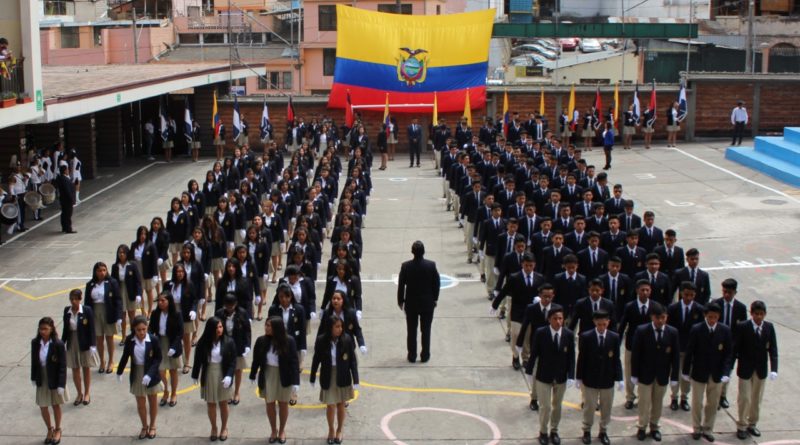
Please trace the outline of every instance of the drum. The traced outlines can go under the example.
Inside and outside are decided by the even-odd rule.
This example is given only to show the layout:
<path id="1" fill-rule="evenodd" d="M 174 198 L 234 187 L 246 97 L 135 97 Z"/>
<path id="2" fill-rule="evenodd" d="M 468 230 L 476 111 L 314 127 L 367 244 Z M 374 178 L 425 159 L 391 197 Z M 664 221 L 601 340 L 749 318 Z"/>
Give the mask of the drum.
<path id="1" fill-rule="evenodd" d="M 31 209 L 36 210 L 40 209 L 45 206 L 42 203 L 42 198 L 39 192 L 35 191 L 28 191 L 24 196 L 24 201 Z"/>
<path id="2" fill-rule="evenodd" d="M 42 196 L 42 201 L 44 205 L 49 205 L 55 201 L 56 193 L 56 189 L 51 183 L 45 183 L 40 186 L 39 191 Z"/>
<path id="3" fill-rule="evenodd" d="M 5 203 L 0 208 L 0 221 L 4 224 L 15 224 L 17 221 L 19 210 L 18 206 L 14 203 Z"/>

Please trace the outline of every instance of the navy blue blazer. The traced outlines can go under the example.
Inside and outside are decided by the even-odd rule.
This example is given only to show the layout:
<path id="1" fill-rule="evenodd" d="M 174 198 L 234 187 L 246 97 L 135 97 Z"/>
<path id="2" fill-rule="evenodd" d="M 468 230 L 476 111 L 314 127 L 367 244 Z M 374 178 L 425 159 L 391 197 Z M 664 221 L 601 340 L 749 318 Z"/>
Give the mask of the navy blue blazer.
<path id="1" fill-rule="evenodd" d="M 184 332 L 183 321 L 178 311 L 178 318 L 173 318 L 167 317 L 166 337 L 168 338 L 170 347 L 171 349 L 175 350 L 175 355 L 171 357 L 180 357 L 183 351 L 182 342 Z M 148 332 L 157 339 L 160 340 L 159 331 L 159 327 L 161 311 L 160 308 L 156 307 L 151 314 L 150 319 L 151 321 L 148 326 Z"/>
<path id="2" fill-rule="evenodd" d="M 287 351 L 283 354 L 278 354 L 278 364 L 281 387 L 287 387 L 300 384 L 299 362 L 296 343 L 293 337 L 287 335 Z M 252 364 L 250 372 L 250 379 L 255 380 L 257 375 L 258 386 L 263 393 L 266 389 L 267 355 L 270 345 L 268 336 L 262 336 L 256 339 Z"/>
<path id="3" fill-rule="evenodd" d="M 122 319 L 122 307 L 121 296 L 118 283 L 115 279 L 110 277 L 104 281 L 104 305 L 107 324 L 113 324 Z M 94 310 L 94 302 L 90 295 L 94 284 L 93 280 L 86 283 L 84 294 L 86 297 L 84 301 L 87 306 Z"/>
<path id="4" fill-rule="evenodd" d="M 671 381 L 679 381 L 678 370 L 680 362 L 679 334 L 676 329 L 668 325 L 663 326 L 662 338 L 660 343 L 656 343 L 656 333 L 651 322 L 639 326 L 635 331 L 631 352 L 631 375 L 638 378 L 640 383 L 650 386 L 654 381 L 663 387 Z"/>
<path id="5" fill-rule="evenodd" d="M 221 366 L 223 377 L 232 377 L 235 371 L 237 354 L 236 351 L 236 346 L 234 342 L 230 337 L 223 335 L 221 339 L 220 352 L 222 356 Z M 203 346 L 198 344 L 193 363 L 192 371 L 191 375 L 193 380 L 199 380 L 201 385 L 205 385 L 207 368 L 210 361 L 211 345 Z"/>
<path id="6" fill-rule="evenodd" d="M 564 383 L 569 379 L 574 379 L 575 373 L 575 344 L 574 333 L 565 327 L 561 328 L 558 347 L 554 342 L 550 330 L 550 326 L 546 325 L 536 331 L 531 342 L 531 354 L 526 366 L 526 374 L 531 375 L 536 361 L 539 360 L 535 380 L 545 383 Z"/>
<path id="7" fill-rule="evenodd" d="M 620 352 L 621 339 L 615 332 L 608 330 L 604 333 L 604 339 L 603 348 L 600 347 L 597 334 L 594 328 L 579 335 L 579 351 L 576 369 L 576 378 L 589 388 L 604 389 L 612 388 L 615 382 L 622 381 L 623 376 Z"/>
<path id="8" fill-rule="evenodd" d="M 161 348 L 157 337 L 147 334 L 151 340 L 145 344 L 145 360 L 144 367 L 145 375 L 150 376 L 150 382 L 146 387 L 153 388 L 161 382 L 160 374 L 158 369 L 162 358 Z M 122 375 L 129 359 L 131 360 L 131 371 L 134 365 L 133 358 L 133 351 L 135 344 L 135 334 L 129 334 L 126 338 L 124 342 L 123 352 L 116 372 L 117 375 Z M 130 384 L 133 385 L 134 372 L 130 372 L 129 377 Z"/>
<path id="9" fill-rule="evenodd" d="M 336 340 L 336 361 L 335 365 L 336 369 L 335 384 L 340 387 L 348 387 L 359 382 L 358 369 L 354 342 L 351 336 L 345 332 Z M 310 374 L 310 382 L 315 383 L 318 369 L 320 370 L 320 386 L 326 390 L 330 388 L 332 367 L 334 366 L 331 359 L 331 347 L 330 340 L 325 336 L 321 336 L 316 339 Z"/>
<path id="10" fill-rule="evenodd" d="M 46 361 L 45 370 L 47 374 L 48 386 L 49 390 L 55 390 L 58 388 L 66 388 L 66 382 L 67 369 L 66 360 L 66 348 L 62 341 L 55 339 L 51 339 L 51 343 L 49 347 Z M 31 380 L 35 382 L 37 387 L 42 386 L 41 364 L 39 360 L 40 340 L 34 338 L 31 342 Z"/>
<path id="11" fill-rule="evenodd" d="M 756 334 L 755 329 L 751 320 L 740 322 L 736 332 L 735 345 L 735 356 L 738 360 L 737 375 L 740 379 L 750 379 L 754 373 L 761 379 L 765 379 L 770 371 L 778 373 L 778 354 L 776 334 L 772 323 L 763 320 L 760 337 Z"/>
<path id="12" fill-rule="evenodd" d="M 129 261 L 126 267 L 126 273 L 124 277 L 119 277 L 120 267 L 118 263 L 113 263 L 111 271 L 111 275 L 120 285 L 124 285 L 127 293 L 127 297 L 129 301 L 135 301 L 136 296 L 142 296 L 142 284 L 139 276 L 139 272 L 136 263 Z"/>
<path id="13" fill-rule="evenodd" d="M 160 258 L 156 246 L 149 239 L 145 241 L 144 249 L 142 253 L 141 263 L 142 267 L 141 271 L 143 279 L 151 279 L 158 274 L 158 259 Z M 133 253 L 139 245 L 139 241 L 133 241 L 130 246 L 131 255 L 133 258 Z"/>
<path id="14" fill-rule="evenodd" d="M 83 312 L 77 314 L 77 333 L 78 345 L 71 345 L 72 331 L 70 327 L 70 318 L 72 317 L 71 306 L 65 307 L 63 315 L 63 338 L 68 347 L 78 347 L 80 351 L 88 351 L 92 346 L 96 346 L 96 334 L 93 311 L 91 307 L 84 305 L 82 307 Z"/>
<path id="15" fill-rule="evenodd" d="M 722 377 L 730 375 L 734 356 L 732 331 L 729 327 L 720 322 L 715 325 L 713 335 L 709 330 L 705 321 L 695 325 L 690 331 L 688 344 L 685 353 L 682 373 L 688 375 L 694 380 L 700 382 L 707 382 L 710 377 L 719 384 Z"/>
<path id="16" fill-rule="evenodd" d="M 289 309 L 290 313 L 286 327 L 287 334 L 295 339 L 297 349 L 302 350 L 307 350 L 306 329 L 306 318 L 304 308 L 296 303 L 292 303 Z M 282 311 L 281 306 L 276 304 L 269 307 L 268 312 L 269 317 L 277 316 L 282 318 Z"/>
<path id="17" fill-rule="evenodd" d="M 215 316 L 223 322 L 225 336 L 232 339 L 236 347 L 237 356 L 242 356 L 246 348 L 250 348 L 252 331 L 248 313 L 242 307 L 236 307 L 235 313 L 233 319 L 233 329 L 229 331 L 227 327 L 225 309 L 216 310 Z"/>

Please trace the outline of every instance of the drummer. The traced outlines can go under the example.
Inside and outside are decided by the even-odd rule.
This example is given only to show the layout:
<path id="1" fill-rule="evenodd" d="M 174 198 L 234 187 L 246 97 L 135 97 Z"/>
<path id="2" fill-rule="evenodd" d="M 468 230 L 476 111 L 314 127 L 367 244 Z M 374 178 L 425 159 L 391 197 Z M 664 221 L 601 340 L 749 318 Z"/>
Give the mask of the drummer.
<path id="1" fill-rule="evenodd" d="M 74 147 L 69 151 L 68 158 L 68 162 L 69 172 L 70 178 L 75 186 L 75 205 L 80 204 L 80 185 L 82 181 L 82 174 L 81 176 L 82 165 L 81 161 L 77 158 L 77 151 Z"/>
<path id="2" fill-rule="evenodd" d="M 29 187 L 32 192 L 39 193 L 39 188 L 46 179 L 45 171 L 41 165 L 40 158 L 34 154 L 30 161 L 30 180 Z M 42 220 L 41 215 L 41 206 L 36 207 L 32 207 L 34 219 L 36 221 Z"/>
<path id="3" fill-rule="evenodd" d="M 25 215 L 26 205 L 24 200 L 24 196 L 27 190 L 29 179 L 29 175 L 22 170 L 18 161 L 16 168 L 15 166 L 12 171 L 14 180 L 13 186 L 9 183 L 11 192 L 14 196 L 19 210 L 17 217 L 17 230 L 20 232 L 24 232 L 28 230 L 25 226 Z"/>

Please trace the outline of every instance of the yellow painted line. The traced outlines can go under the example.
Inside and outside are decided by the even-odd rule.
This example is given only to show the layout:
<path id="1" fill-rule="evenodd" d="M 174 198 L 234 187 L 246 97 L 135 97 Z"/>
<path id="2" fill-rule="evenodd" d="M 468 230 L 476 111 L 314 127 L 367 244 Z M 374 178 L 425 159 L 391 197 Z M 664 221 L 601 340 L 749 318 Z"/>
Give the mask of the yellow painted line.
<path id="1" fill-rule="evenodd" d="M 2 288 L 12 293 L 33 301 L 36 301 L 37 299 L 36 297 L 27 293 L 20 291 L 17 290 L 7 285 L 6 285 L 2 287 Z"/>
<path id="2" fill-rule="evenodd" d="M 63 295 L 68 293 L 75 288 L 73 287 L 53 292 L 43 295 L 39 296 L 35 296 L 19 290 L 15 289 L 7 285 L 0 287 L 0 288 L 8 291 L 12 293 L 26 298 L 32 301 L 36 301 L 57 296 Z"/>

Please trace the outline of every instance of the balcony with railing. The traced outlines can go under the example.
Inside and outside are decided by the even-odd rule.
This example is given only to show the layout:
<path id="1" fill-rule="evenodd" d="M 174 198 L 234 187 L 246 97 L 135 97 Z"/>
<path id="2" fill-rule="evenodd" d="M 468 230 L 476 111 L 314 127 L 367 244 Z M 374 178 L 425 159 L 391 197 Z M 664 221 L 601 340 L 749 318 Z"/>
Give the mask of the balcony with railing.
<path id="1" fill-rule="evenodd" d="M 29 101 L 29 94 L 25 91 L 23 65 L 24 60 L 6 59 L 0 61 L 0 99 L 5 102 L 3 106 L 12 104 L 11 100 L 22 103 Z"/>

